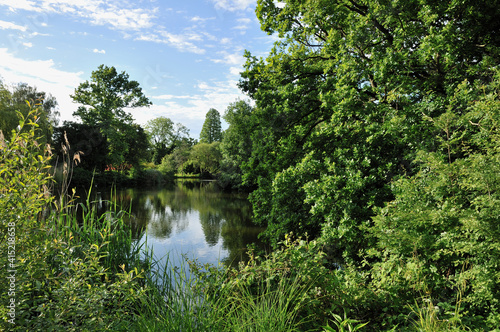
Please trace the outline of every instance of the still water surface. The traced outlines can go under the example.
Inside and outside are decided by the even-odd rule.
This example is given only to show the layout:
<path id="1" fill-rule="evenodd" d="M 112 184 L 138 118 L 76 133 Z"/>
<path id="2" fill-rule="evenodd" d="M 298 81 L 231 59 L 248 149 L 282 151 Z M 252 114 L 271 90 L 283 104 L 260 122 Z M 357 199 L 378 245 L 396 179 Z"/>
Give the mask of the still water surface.
<path id="1" fill-rule="evenodd" d="M 236 265 L 240 260 L 244 260 L 247 244 L 255 243 L 262 248 L 257 236 L 263 230 L 251 223 L 251 206 L 244 194 L 224 192 L 218 189 L 216 182 L 210 181 L 188 180 L 178 180 L 173 184 L 163 188 L 145 189 L 129 189 L 117 190 L 115 197 L 117 204 L 124 209 L 131 209 L 131 222 L 136 234 L 140 234 L 139 229 L 146 229 L 145 233 L 137 240 L 153 249 L 154 254 L 157 259 L 163 259 L 168 253 L 170 261 L 177 265 L 182 261 L 182 256 L 192 259 L 196 259 L 202 264 L 208 263 L 216 265 L 221 262 L 227 265 Z M 102 192 L 101 198 L 106 200 L 109 194 Z"/>

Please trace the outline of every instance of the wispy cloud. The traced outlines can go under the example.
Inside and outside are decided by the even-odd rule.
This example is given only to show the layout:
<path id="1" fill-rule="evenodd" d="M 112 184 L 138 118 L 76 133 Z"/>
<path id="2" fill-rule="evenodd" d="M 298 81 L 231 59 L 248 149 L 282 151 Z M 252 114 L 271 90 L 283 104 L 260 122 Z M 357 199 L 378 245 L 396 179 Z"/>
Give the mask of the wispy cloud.
<path id="1" fill-rule="evenodd" d="M 20 10 L 37 11 L 42 11 L 36 4 L 35 2 L 27 0 L 1 0 L 0 4 L 3 5 L 8 6 L 11 11 L 14 11 L 20 9 Z"/>
<path id="2" fill-rule="evenodd" d="M 68 14 L 88 20 L 90 24 L 99 25 L 107 25 L 115 29 L 127 31 L 128 30 L 136 30 L 153 27 L 153 20 L 156 16 L 157 9 L 139 8 L 133 8 L 126 2 L 110 2 L 98 0 L 44 0 L 35 2 L 26 0 L 1 0 L 0 5 L 8 6 L 12 10 L 23 10 L 39 12 Z"/>
<path id="3" fill-rule="evenodd" d="M 104 54 L 107 52 L 103 49 L 104 50 L 100 50 L 96 48 L 94 49 L 93 50 L 94 53 Z"/>
<path id="4" fill-rule="evenodd" d="M 155 17 L 155 10 L 139 9 L 140 8 L 134 9 L 120 8 L 117 6 L 113 5 L 106 8 L 99 8 L 97 11 L 89 13 L 82 13 L 82 16 L 87 16 L 91 19 L 91 23 L 98 25 L 110 25 L 114 28 L 121 30 L 138 30 L 152 27 L 153 25 L 152 19 Z"/>
<path id="5" fill-rule="evenodd" d="M 22 59 L 15 56 L 5 48 L 0 48 L 0 75 L 4 78 L 5 82 L 14 83 L 24 82 L 30 85 L 35 86 L 40 90 L 50 93 L 55 96 L 59 104 L 62 120 L 67 120 L 71 119 L 71 113 L 77 109 L 69 96 L 82 80 L 83 72 L 69 72 L 58 69 L 53 60 L 41 60 L 31 61 Z"/>
<path id="6" fill-rule="evenodd" d="M 188 52 L 198 54 L 203 54 L 207 51 L 195 45 L 192 41 L 200 41 L 203 39 L 200 35 L 192 33 L 184 34 L 173 34 L 169 32 L 161 30 L 156 33 L 142 34 L 134 40 L 141 41 L 145 41 L 166 44 L 179 50 L 183 52 Z"/>
<path id="7" fill-rule="evenodd" d="M 195 16 L 190 19 L 191 22 L 202 22 L 202 23 L 207 21 L 210 20 L 215 20 L 215 17 L 203 18 L 199 16 Z"/>
<path id="8" fill-rule="evenodd" d="M 22 45 L 28 48 L 30 48 L 34 45 L 30 42 L 23 42 Z"/>
<path id="9" fill-rule="evenodd" d="M 172 95 L 167 94 L 163 95 L 153 96 L 150 98 L 161 100 L 179 99 L 191 99 L 192 97 L 193 96 L 185 95 Z"/>
<path id="10" fill-rule="evenodd" d="M 211 59 L 212 62 L 217 63 L 222 63 L 230 65 L 240 65 L 240 66 L 244 64 L 245 60 L 241 52 L 232 53 L 224 52 L 226 51 L 218 53 L 222 55 L 222 58 L 216 59 Z"/>
<path id="11" fill-rule="evenodd" d="M 24 32 L 27 30 L 27 27 L 18 25 L 11 22 L 7 22 L 2 20 L 0 20 L 0 29 L 4 30 L 9 29 L 14 30 L 18 30 Z"/>

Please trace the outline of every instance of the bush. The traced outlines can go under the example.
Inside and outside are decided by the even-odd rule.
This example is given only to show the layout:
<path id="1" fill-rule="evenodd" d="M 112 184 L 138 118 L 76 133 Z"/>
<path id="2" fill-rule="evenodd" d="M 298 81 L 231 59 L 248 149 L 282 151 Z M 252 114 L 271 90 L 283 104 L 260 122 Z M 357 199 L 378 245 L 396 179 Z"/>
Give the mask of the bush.
<path id="1" fill-rule="evenodd" d="M 284 331 L 299 330 L 307 328 L 318 329 L 327 323 L 332 311 L 342 312 L 343 291 L 341 271 L 327 269 L 328 261 L 320 243 L 313 241 L 307 241 L 300 239 L 292 240 L 291 236 L 287 235 L 285 241 L 281 243 L 281 248 L 275 251 L 267 257 L 254 255 L 251 250 L 250 260 L 246 263 L 241 263 L 237 268 L 219 269 L 215 267 L 203 266 L 194 261 L 190 261 L 191 268 L 198 277 L 198 290 L 212 307 L 219 309 L 220 324 L 219 328 L 230 330 L 226 324 L 233 324 L 237 326 L 248 319 L 252 315 L 275 321 L 280 320 Z M 280 318 L 270 315 L 280 311 Z"/>

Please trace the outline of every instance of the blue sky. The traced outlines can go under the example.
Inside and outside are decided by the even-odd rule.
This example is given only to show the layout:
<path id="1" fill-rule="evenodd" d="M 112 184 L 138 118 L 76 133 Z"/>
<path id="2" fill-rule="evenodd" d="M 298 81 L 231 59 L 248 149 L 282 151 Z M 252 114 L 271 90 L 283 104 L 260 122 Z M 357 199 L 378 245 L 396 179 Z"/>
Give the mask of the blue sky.
<path id="1" fill-rule="evenodd" d="M 255 12 L 256 0 L 191 0 L 175 1 L 149 0 L 127 1 L 87 0 L 0 0 L 0 75 L 4 83 L 25 82 L 55 96 L 58 102 L 62 120 L 75 120 L 72 116 L 78 105 L 73 103 L 69 96 L 80 83 L 90 79 L 91 72 L 101 64 L 116 67 L 118 71 L 125 71 L 130 75 L 130 79 L 138 81 L 153 105 L 147 109 L 135 109 L 131 111 L 137 123 L 143 125 L 150 119 L 160 116 L 165 116 L 188 127 L 192 137 L 198 138 L 207 110 L 215 107 L 222 115 L 228 104 L 238 99 L 247 99 L 236 86 L 244 62 L 243 53 L 245 49 L 257 56 L 265 56 L 272 46 L 274 38 L 261 31 Z"/>

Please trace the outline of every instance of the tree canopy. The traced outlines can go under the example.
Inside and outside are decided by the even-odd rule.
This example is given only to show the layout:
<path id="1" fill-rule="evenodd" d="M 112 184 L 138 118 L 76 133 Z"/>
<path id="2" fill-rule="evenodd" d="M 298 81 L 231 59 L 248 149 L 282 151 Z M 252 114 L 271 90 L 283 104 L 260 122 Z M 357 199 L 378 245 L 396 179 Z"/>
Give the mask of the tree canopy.
<path id="1" fill-rule="evenodd" d="M 75 89 L 75 93 L 71 96 L 74 102 L 82 104 L 73 114 L 81 119 L 84 124 L 92 126 L 98 125 L 109 143 L 108 163 L 117 165 L 128 162 L 136 163 L 137 159 L 135 154 L 131 152 L 135 143 L 140 144 L 144 148 L 148 143 L 146 135 L 139 134 L 142 129 L 138 131 L 137 125 L 134 125 L 132 115 L 124 110 L 127 108 L 148 107 L 152 104 L 144 94 L 137 81 L 130 80 L 128 74 L 124 72 L 118 73 L 115 67 L 100 65 L 97 70 L 92 72 L 91 80 L 83 82 Z M 141 138 L 142 142 L 135 142 L 126 136 L 132 133 L 132 137 Z"/>
<path id="2" fill-rule="evenodd" d="M 256 221 L 268 227 L 264 235 L 275 244 L 288 232 L 321 236 L 334 244 L 338 253 L 357 260 L 361 249 L 371 246 L 371 238 L 365 238 L 363 228 L 371 225 L 375 208 L 394 198 L 389 184 L 395 177 L 414 174 L 416 148 L 435 149 L 434 132 L 422 115 L 434 117 L 446 112 L 446 101 L 453 96 L 458 85 L 463 81 L 488 83 L 492 77 L 491 68 L 499 63 L 500 25 L 497 19 L 500 10 L 496 4 L 486 1 L 475 2 L 395 1 L 285 1 L 259 0 L 256 11 L 263 29 L 280 37 L 266 59 L 259 59 L 246 52 L 247 59 L 240 86 L 257 104 L 247 125 L 252 127 L 252 154 L 242 165 L 244 183 L 259 186 L 251 195 Z"/>
<path id="3" fill-rule="evenodd" d="M 75 93 L 71 96 L 74 102 L 82 104 L 73 114 L 81 119 L 83 123 L 91 125 L 101 125 L 106 129 L 118 123 L 124 123 L 128 124 L 132 123 L 132 118 L 131 114 L 125 111 L 124 108 L 146 107 L 152 104 L 149 100 L 143 93 L 137 81 L 130 80 L 128 74 L 124 72 L 118 73 L 115 67 L 109 67 L 104 65 L 100 65 L 97 70 L 93 71 L 91 75 L 91 80 L 83 82 L 75 89 Z"/>
<path id="4" fill-rule="evenodd" d="M 153 162 L 157 164 L 161 163 L 162 158 L 167 154 L 169 154 L 185 140 L 189 140 L 189 129 L 180 123 L 175 124 L 172 120 L 166 117 L 157 117 L 159 118 L 152 119 L 148 121 L 145 127 L 148 133 L 153 150 Z"/>
<path id="5" fill-rule="evenodd" d="M 222 139 L 222 130 L 221 125 L 220 116 L 219 112 L 215 109 L 211 108 L 207 113 L 200 135 L 200 142 L 207 143 L 220 142 Z"/>
<path id="6" fill-rule="evenodd" d="M 288 234 L 316 239 L 328 254 L 326 265 L 336 270 L 332 288 L 353 292 L 335 304 L 338 293 L 333 292 L 331 305 L 351 313 L 355 319 L 370 321 L 373 330 L 385 330 L 397 324 L 406 324 L 407 308 L 423 298 L 438 304 L 440 318 L 484 330 L 498 328 L 500 321 L 498 282 L 499 270 L 499 201 L 500 183 L 498 175 L 500 27 L 500 7 L 498 1 L 439 1 L 423 0 L 397 1 L 317 0 L 258 0 L 256 12 L 263 30 L 278 37 L 271 52 L 264 59 L 245 52 L 246 64 L 238 86 L 256 103 L 254 108 L 244 112 L 230 112 L 228 130 L 222 144 L 223 153 L 231 151 L 230 165 L 240 170 L 242 184 L 255 189 L 251 194 L 255 222 L 267 227 L 262 236 L 278 249 Z"/>

